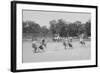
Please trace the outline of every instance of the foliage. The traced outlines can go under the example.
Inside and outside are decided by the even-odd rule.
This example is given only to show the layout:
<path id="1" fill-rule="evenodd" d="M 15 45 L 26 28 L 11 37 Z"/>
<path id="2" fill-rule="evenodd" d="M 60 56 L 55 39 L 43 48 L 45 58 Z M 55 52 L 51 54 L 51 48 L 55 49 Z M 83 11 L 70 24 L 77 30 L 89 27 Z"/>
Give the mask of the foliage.
<path id="1" fill-rule="evenodd" d="M 87 22 L 83 24 L 79 21 L 74 22 L 72 23 L 68 23 L 63 20 L 64 19 L 60 19 L 57 21 L 53 20 L 51 21 L 50 22 L 51 25 L 50 28 L 53 34 L 60 34 L 61 37 L 72 36 L 77 36 L 83 33 L 86 33 L 87 36 L 90 36 L 91 34 L 91 25 L 90 21 L 87 21 Z M 55 21 L 55 23 L 53 22 Z"/>
<path id="2" fill-rule="evenodd" d="M 91 36 L 91 24 L 90 20 L 85 23 L 81 23 L 80 21 L 72 22 L 74 23 L 69 22 L 69 23 L 62 19 L 58 19 L 60 20 L 52 20 L 49 22 L 50 26 L 48 29 L 46 26 L 40 26 L 41 24 L 36 23 L 33 21 L 29 21 L 23 22 L 23 33 L 31 33 L 32 35 L 36 35 L 44 37 L 52 35 L 53 36 L 56 34 L 58 34 L 62 37 L 66 37 L 71 36 L 72 37 L 77 36 L 83 33 L 84 33 L 88 36 Z"/>

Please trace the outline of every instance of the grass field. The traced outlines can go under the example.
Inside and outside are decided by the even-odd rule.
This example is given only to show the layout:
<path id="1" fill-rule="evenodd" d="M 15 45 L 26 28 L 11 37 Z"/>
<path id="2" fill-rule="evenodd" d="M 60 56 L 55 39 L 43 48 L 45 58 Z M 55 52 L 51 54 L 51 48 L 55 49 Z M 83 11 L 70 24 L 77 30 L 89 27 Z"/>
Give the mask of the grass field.
<path id="1" fill-rule="evenodd" d="M 38 53 L 35 53 L 33 52 L 34 48 L 32 48 L 32 41 L 24 41 L 23 44 L 23 60 L 22 58 L 23 63 L 39 62 L 44 62 L 48 61 L 46 62 L 51 61 L 68 61 L 72 60 L 70 61 L 74 60 L 72 61 L 77 60 L 86 60 L 91 59 L 91 42 L 90 41 L 86 41 L 86 47 L 81 45 L 79 42 L 80 41 L 75 40 L 77 41 L 74 41 L 72 42 L 73 48 L 69 48 L 66 50 L 65 50 L 63 45 L 62 42 L 49 42 L 47 43 L 47 47 L 44 52 L 42 51 Z"/>

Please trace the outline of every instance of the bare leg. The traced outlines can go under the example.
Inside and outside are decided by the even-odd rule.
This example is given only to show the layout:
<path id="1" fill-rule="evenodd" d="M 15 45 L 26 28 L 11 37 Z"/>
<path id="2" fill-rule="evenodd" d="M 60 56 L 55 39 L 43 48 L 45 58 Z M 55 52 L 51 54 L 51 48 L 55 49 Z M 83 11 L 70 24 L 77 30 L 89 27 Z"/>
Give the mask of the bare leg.
<path id="1" fill-rule="evenodd" d="M 37 52 L 37 48 L 34 48 L 34 52 L 36 53 Z"/>

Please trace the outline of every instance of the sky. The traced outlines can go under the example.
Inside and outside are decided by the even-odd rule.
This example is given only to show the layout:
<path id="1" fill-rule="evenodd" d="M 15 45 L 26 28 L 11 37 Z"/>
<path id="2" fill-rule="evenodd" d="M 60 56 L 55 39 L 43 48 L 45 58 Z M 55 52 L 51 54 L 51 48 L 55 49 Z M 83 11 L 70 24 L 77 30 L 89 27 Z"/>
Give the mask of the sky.
<path id="1" fill-rule="evenodd" d="M 84 23 L 91 19 L 91 14 L 90 13 L 86 13 L 80 12 L 81 13 L 77 12 L 63 12 L 49 11 L 43 11 L 29 10 L 23 10 L 23 21 L 34 21 L 34 22 L 39 24 L 41 26 L 47 26 L 48 29 L 50 25 L 49 22 L 49 21 L 54 20 L 62 19 L 66 21 L 66 22 L 70 22 L 81 21 L 83 23 Z"/>

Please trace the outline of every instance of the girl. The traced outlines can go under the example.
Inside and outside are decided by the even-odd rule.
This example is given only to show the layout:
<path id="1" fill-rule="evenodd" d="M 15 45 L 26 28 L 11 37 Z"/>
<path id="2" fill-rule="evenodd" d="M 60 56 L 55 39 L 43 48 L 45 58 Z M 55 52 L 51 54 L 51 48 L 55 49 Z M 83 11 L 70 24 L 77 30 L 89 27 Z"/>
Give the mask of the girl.
<path id="1" fill-rule="evenodd" d="M 46 44 L 45 39 L 43 39 L 40 46 L 39 47 L 40 49 L 44 51 L 44 48 L 46 48 Z"/>
<path id="2" fill-rule="evenodd" d="M 81 34 L 80 39 L 80 43 L 81 45 L 85 45 L 84 36 L 84 34 Z"/>
<path id="3" fill-rule="evenodd" d="M 35 54 L 36 53 L 38 48 L 37 46 L 37 42 L 35 41 L 32 42 L 32 46 L 34 49 Z"/>

